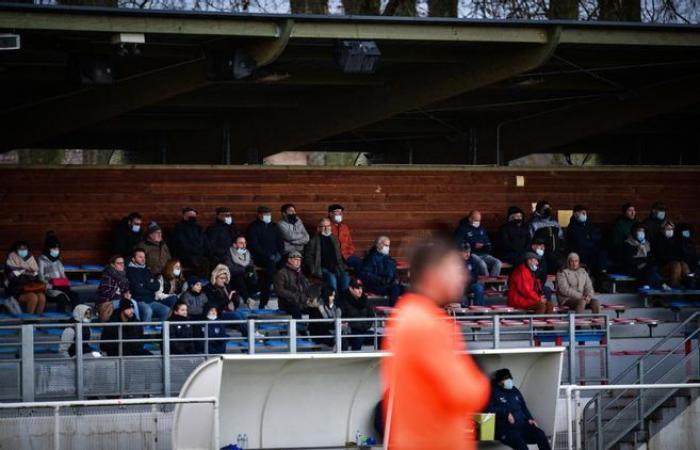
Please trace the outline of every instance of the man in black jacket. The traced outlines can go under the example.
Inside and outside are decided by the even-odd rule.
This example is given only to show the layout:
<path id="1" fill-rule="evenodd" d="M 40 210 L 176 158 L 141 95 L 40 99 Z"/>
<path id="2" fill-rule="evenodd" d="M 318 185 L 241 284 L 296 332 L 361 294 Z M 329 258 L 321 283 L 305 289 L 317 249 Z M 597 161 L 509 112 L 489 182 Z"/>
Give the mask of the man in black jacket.
<path id="1" fill-rule="evenodd" d="M 271 209 L 265 206 L 260 206 L 257 211 L 258 216 L 256 220 L 249 225 L 247 232 L 247 247 L 251 254 L 256 265 L 264 269 L 264 273 L 260 280 L 260 308 L 264 308 L 270 296 L 270 285 L 276 272 L 278 267 L 282 261 L 282 255 L 284 252 L 284 246 L 282 238 L 278 228 L 276 224 L 272 223 Z"/>
<path id="2" fill-rule="evenodd" d="M 491 399 L 488 406 L 487 412 L 496 414 L 496 438 L 505 445 L 517 450 L 528 450 L 528 444 L 537 444 L 539 450 L 551 450 L 550 445 L 544 431 L 539 428 L 537 423 L 528 409 L 522 393 L 513 385 L 513 378 L 509 370 L 505 368 L 495 372 L 492 384 Z"/>
<path id="3" fill-rule="evenodd" d="M 366 334 L 372 328 L 373 322 L 371 319 L 373 316 L 369 302 L 364 292 L 364 287 L 361 278 L 352 277 L 348 289 L 342 291 L 338 297 L 337 303 L 341 309 L 343 319 L 371 318 L 366 321 L 350 321 L 349 324 L 350 331 L 352 335 L 359 335 Z M 364 337 L 356 336 L 352 336 L 344 339 L 345 342 L 344 347 L 348 345 L 351 350 L 358 351 L 362 349 L 362 345 L 364 341 Z"/>
<path id="4" fill-rule="evenodd" d="M 114 231 L 112 246 L 114 254 L 128 258 L 136 245 L 142 241 L 144 237 L 142 226 L 142 216 L 137 212 L 133 212 L 121 220 Z"/>
<path id="5" fill-rule="evenodd" d="M 129 289 L 132 296 L 133 300 L 138 302 L 139 312 L 139 316 L 143 322 L 150 322 L 154 317 L 158 321 L 166 320 L 170 311 L 169 307 L 155 299 L 155 294 L 160 288 L 160 282 L 156 280 L 147 268 L 145 264 L 145 251 L 140 248 L 134 250 L 132 258 L 126 269 L 126 275 L 129 281 Z"/>
<path id="6" fill-rule="evenodd" d="M 133 303 L 130 300 L 122 299 L 119 304 L 119 309 L 114 312 L 110 320 L 110 324 L 117 323 L 129 324 L 135 322 Z M 143 342 L 121 342 L 121 356 L 147 355 L 151 355 L 151 353 L 145 349 Z M 143 327 L 139 325 L 131 325 L 127 326 L 121 326 L 122 330 L 121 335 L 123 341 L 144 339 Z M 115 341 L 119 339 L 119 330 L 120 326 L 114 325 L 104 326 L 101 336 L 101 341 Z M 105 352 L 107 356 L 119 356 L 119 342 L 101 342 L 100 347 L 101 351 Z"/>
<path id="7" fill-rule="evenodd" d="M 173 249 L 176 256 L 185 266 L 193 268 L 196 274 L 204 278 L 208 277 L 211 271 L 211 263 L 209 259 L 210 253 L 210 247 L 206 236 L 201 226 L 197 225 L 197 211 L 193 208 L 187 207 L 182 210 L 183 219 L 176 224 L 173 231 Z"/>
<path id="8" fill-rule="evenodd" d="M 230 248 L 238 235 L 238 230 L 229 208 L 221 207 L 215 209 L 216 214 L 216 218 L 213 224 L 209 225 L 206 230 L 206 235 L 211 251 L 212 259 L 215 264 L 225 264 L 226 258 Z"/>
<path id="9" fill-rule="evenodd" d="M 514 266 L 519 265 L 525 252 L 528 250 L 528 245 L 530 241 L 530 235 L 529 230 L 524 221 L 524 212 L 516 206 L 510 206 L 507 212 L 507 222 L 501 226 L 500 231 L 501 243 L 503 251 L 503 259 L 507 262 Z"/>

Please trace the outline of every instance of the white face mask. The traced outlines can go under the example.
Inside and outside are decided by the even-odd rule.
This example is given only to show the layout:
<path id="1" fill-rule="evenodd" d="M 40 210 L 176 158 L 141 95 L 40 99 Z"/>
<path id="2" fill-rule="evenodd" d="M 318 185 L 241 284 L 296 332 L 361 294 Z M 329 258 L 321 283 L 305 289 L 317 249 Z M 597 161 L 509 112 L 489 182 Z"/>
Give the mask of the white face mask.
<path id="1" fill-rule="evenodd" d="M 664 220 L 665 218 L 665 211 L 658 211 L 656 214 L 657 219 L 660 220 Z"/>
<path id="2" fill-rule="evenodd" d="M 543 249 L 536 249 L 536 251 L 535 251 L 538 256 L 544 256 L 544 252 L 545 253 Z"/>
<path id="3" fill-rule="evenodd" d="M 215 314 L 208 314 L 207 317 L 208 320 L 215 320 L 217 319 L 217 315 Z"/>
<path id="4" fill-rule="evenodd" d="M 334 217 L 334 221 L 337 223 L 341 223 L 343 220 L 343 215 L 335 215 Z"/>
<path id="5" fill-rule="evenodd" d="M 90 323 L 91 321 L 91 319 L 85 318 L 83 318 L 82 322 L 85 323 Z"/>
<path id="6" fill-rule="evenodd" d="M 477 228 L 480 227 L 480 221 L 475 221 L 471 223 L 473 227 Z"/>
<path id="7" fill-rule="evenodd" d="M 682 236 L 686 238 L 690 238 L 691 234 L 689 230 L 685 230 L 683 231 L 682 232 Z"/>
<path id="8" fill-rule="evenodd" d="M 244 255 L 246 253 L 247 249 L 245 248 L 237 248 L 236 250 L 238 254 Z"/>
<path id="9" fill-rule="evenodd" d="M 379 250 L 380 252 L 381 253 L 385 255 L 389 255 L 390 251 L 390 247 L 388 246 L 384 246 Z"/>
<path id="10" fill-rule="evenodd" d="M 224 219 L 224 223 L 227 225 L 231 225 L 233 222 L 233 221 L 232 217 L 225 217 Z"/>
<path id="11" fill-rule="evenodd" d="M 54 258 L 57 258 L 60 254 L 60 250 L 56 249 L 51 249 L 50 252 L 50 256 Z"/>
<path id="12" fill-rule="evenodd" d="M 133 231 L 131 232 L 138 233 L 140 230 L 140 225 L 132 225 L 131 230 Z"/>
<path id="13" fill-rule="evenodd" d="M 332 233 L 331 231 L 323 231 L 321 232 L 322 236 L 329 237 L 333 234 Z"/>
<path id="14" fill-rule="evenodd" d="M 271 215 L 267 214 L 266 214 L 262 216 L 262 221 L 267 224 L 271 223 L 272 219 Z"/>
<path id="15" fill-rule="evenodd" d="M 529 267 L 533 272 L 536 272 L 538 270 L 539 266 L 536 264 L 530 264 Z"/>
<path id="16" fill-rule="evenodd" d="M 586 222 L 587 220 L 587 215 L 585 214 L 581 214 L 578 216 L 578 220 L 581 222 Z"/>
<path id="17" fill-rule="evenodd" d="M 664 230 L 664 233 L 667 238 L 672 238 L 674 234 L 674 230 L 672 229 L 668 229 Z"/>
<path id="18" fill-rule="evenodd" d="M 512 388 L 514 387 L 513 380 L 511 379 L 507 379 L 505 380 L 504 381 L 504 388 L 508 390 L 514 389 Z"/>
<path id="19" fill-rule="evenodd" d="M 177 268 L 176 267 L 173 271 L 173 275 L 177 277 L 179 277 L 181 273 L 181 269 Z"/>
<path id="20" fill-rule="evenodd" d="M 637 232 L 636 235 L 637 240 L 640 242 L 644 242 L 645 238 L 645 232 Z"/>

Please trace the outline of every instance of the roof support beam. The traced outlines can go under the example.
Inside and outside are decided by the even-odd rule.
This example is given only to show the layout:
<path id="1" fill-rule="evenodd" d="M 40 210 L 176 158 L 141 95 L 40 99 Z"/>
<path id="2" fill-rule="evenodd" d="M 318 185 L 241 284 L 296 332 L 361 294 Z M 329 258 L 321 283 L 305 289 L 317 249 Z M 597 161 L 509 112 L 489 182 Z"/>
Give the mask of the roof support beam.
<path id="1" fill-rule="evenodd" d="M 611 130 L 700 102 L 700 91 L 697 87 L 700 82 L 700 74 L 692 74 L 682 79 L 638 90 L 623 96 L 617 96 L 580 103 L 500 124 L 499 142 L 503 161 L 509 161 L 532 153 L 545 152 L 581 139 Z"/>
<path id="2" fill-rule="evenodd" d="M 303 114 L 270 116 L 262 127 L 259 120 L 245 125 L 253 141 L 241 144 L 257 149 L 263 155 L 294 149 L 330 136 L 376 122 L 385 118 L 492 84 L 538 67 L 548 60 L 559 43 L 560 28 L 554 28 L 549 34 L 546 44 L 487 52 L 472 60 L 468 66 L 462 64 L 437 70 L 433 66 L 411 72 L 403 71 L 382 86 L 361 88 L 338 94 L 331 98 L 315 98 L 299 105 Z"/>

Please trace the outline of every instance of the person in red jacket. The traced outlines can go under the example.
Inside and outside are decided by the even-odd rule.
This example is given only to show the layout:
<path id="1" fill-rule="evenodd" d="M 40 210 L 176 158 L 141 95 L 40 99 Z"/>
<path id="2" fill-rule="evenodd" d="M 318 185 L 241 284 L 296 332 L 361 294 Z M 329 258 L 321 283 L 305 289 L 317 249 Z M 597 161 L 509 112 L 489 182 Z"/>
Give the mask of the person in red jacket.
<path id="1" fill-rule="evenodd" d="M 339 243 L 342 256 L 347 266 L 355 270 L 356 274 L 359 271 L 362 264 L 362 259 L 355 255 L 355 247 L 351 235 L 351 231 L 348 225 L 343 222 L 344 218 L 344 207 L 339 204 L 333 204 L 328 207 L 328 216 L 331 221 L 333 234 Z"/>
<path id="2" fill-rule="evenodd" d="M 524 256 L 524 262 L 513 271 L 509 279 L 507 301 L 508 306 L 519 309 L 523 309 L 532 311 L 536 314 L 553 313 L 553 305 L 547 301 L 544 295 L 541 281 L 534 275 L 538 268 L 541 257 L 533 252 L 527 252 Z"/>
<path id="3" fill-rule="evenodd" d="M 476 445 L 466 432 L 471 416 L 485 406 L 490 394 L 490 382 L 469 355 L 465 354 L 465 344 L 454 321 L 450 320 L 443 308 L 447 303 L 458 302 L 464 291 L 468 276 L 459 252 L 445 243 L 423 244 L 416 250 L 411 262 L 411 280 L 414 292 L 401 297 L 388 323 L 383 349 L 392 354 L 381 361 L 381 374 L 385 394 L 382 403 L 384 411 L 384 448 L 395 450 L 472 450 Z"/>

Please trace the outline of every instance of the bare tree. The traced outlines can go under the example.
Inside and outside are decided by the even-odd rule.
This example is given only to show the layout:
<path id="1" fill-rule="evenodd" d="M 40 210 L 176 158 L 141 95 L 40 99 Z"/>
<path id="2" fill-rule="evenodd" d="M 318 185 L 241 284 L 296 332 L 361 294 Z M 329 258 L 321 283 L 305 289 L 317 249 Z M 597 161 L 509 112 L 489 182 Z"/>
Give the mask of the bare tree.
<path id="1" fill-rule="evenodd" d="M 434 17 L 458 17 L 458 0 L 428 0 L 428 12 L 429 16 Z"/>
<path id="2" fill-rule="evenodd" d="M 342 0 L 342 4 L 346 15 L 378 15 L 380 11 L 380 0 Z"/>
<path id="3" fill-rule="evenodd" d="M 290 0 L 291 13 L 314 14 L 328 14 L 328 4 L 327 0 Z"/>
<path id="4" fill-rule="evenodd" d="M 578 19 L 578 0 L 550 0 L 548 18 L 553 19 Z"/>
<path id="5" fill-rule="evenodd" d="M 383 12 L 383 16 L 416 16 L 416 0 L 389 0 Z"/>

